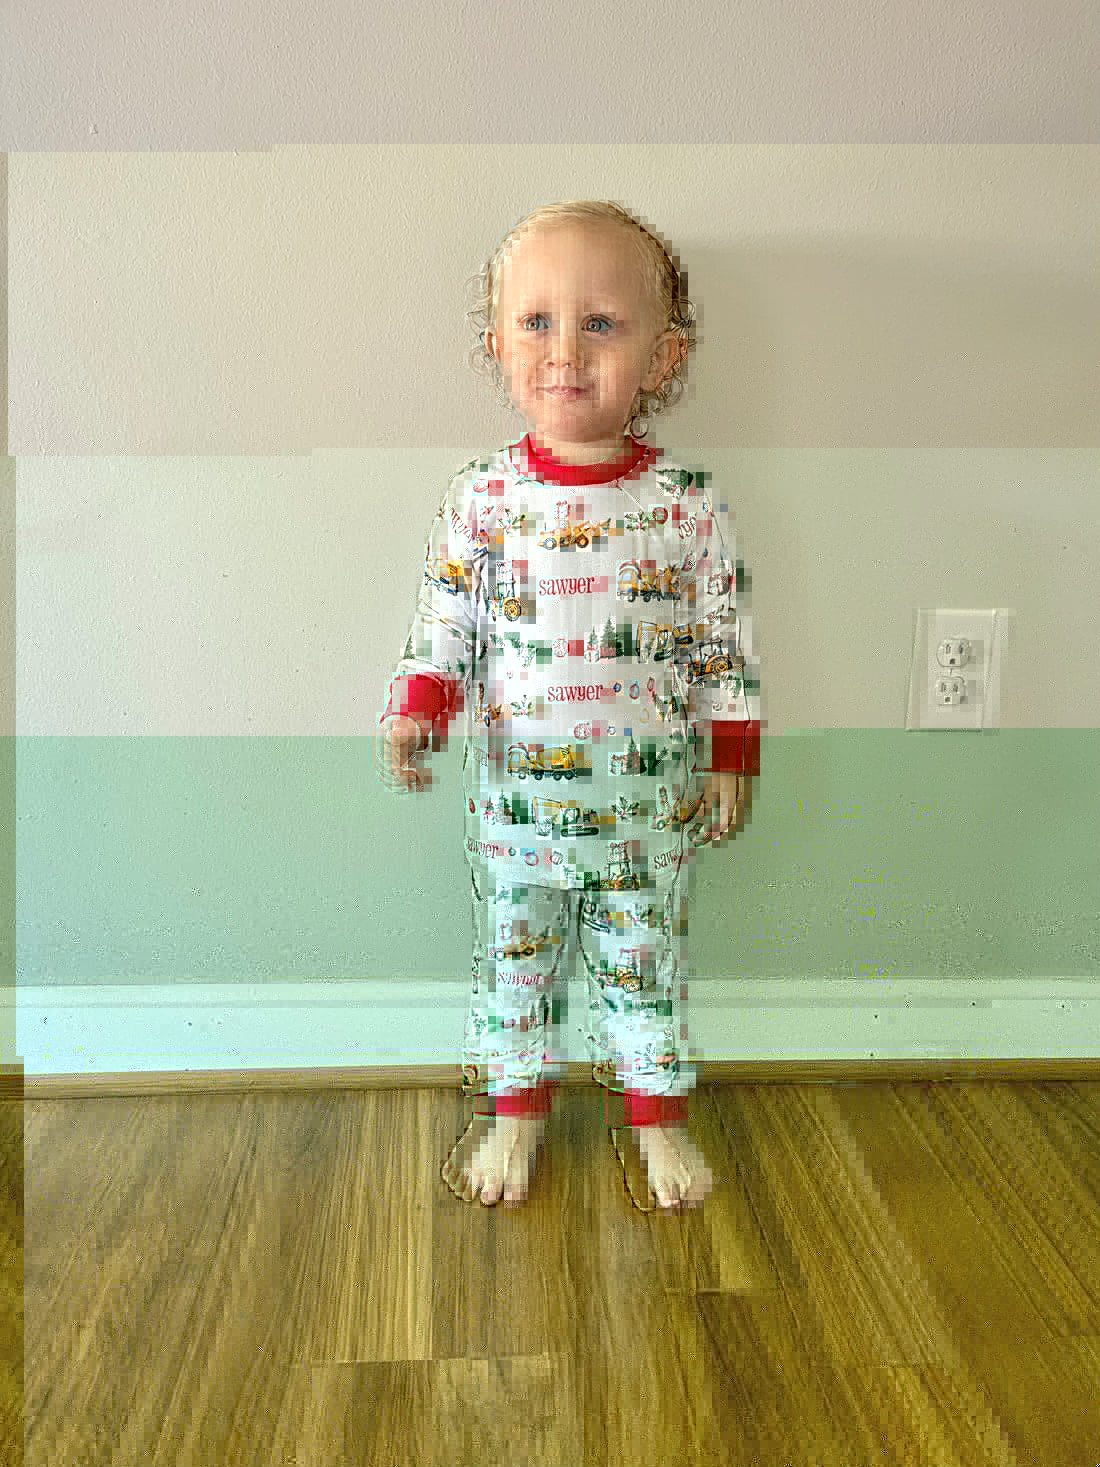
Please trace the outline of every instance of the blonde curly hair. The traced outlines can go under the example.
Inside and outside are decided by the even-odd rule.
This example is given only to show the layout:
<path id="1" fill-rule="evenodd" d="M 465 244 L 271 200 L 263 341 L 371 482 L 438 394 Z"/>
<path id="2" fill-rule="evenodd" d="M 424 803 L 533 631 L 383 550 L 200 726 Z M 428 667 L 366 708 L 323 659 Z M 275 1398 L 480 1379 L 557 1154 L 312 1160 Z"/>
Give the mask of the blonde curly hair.
<path id="1" fill-rule="evenodd" d="M 627 429 L 634 437 L 644 437 L 648 429 L 648 418 L 679 400 L 684 388 L 682 373 L 696 340 L 696 308 L 687 296 L 687 273 L 679 269 L 676 256 L 632 213 L 617 202 L 605 200 L 572 200 L 542 206 L 520 219 L 504 237 L 479 272 L 467 279 L 467 290 L 473 289 L 474 305 L 466 314 L 479 338 L 467 357 L 469 364 L 478 374 L 491 376 L 504 402 L 508 402 L 501 369 L 485 345 L 486 331 L 495 331 L 503 262 L 509 245 L 522 233 L 541 223 L 568 221 L 616 223 L 627 227 L 640 247 L 647 267 L 651 269 L 659 319 L 665 323 L 659 330 L 673 330 L 679 339 L 679 356 L 658 389 L 636 392 Z"/>

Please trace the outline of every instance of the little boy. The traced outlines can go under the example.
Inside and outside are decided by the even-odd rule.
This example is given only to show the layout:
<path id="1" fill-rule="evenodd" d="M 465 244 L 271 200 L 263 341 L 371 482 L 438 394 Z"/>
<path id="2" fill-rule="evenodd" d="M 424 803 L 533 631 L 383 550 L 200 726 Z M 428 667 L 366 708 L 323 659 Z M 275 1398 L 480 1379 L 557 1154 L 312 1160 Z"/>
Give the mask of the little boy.
<path id="1" fill-rule="evenodd" d="M 473 982 L 463 1055 L 463 1090 L 474 1102 L 475 1118 L 442 1167 L 444 1180 L 465 1201 L 522 1201 L 554 1088 L 547 1045 L 555 989 L 573 925 L 590 997 L 586 1038 L 599 1083 L 620 1093 L 658 1206 L 698 1205 L 713 1185 L 710 1170 L 683 1127 L 694 1072 L 679 1062 L 678 1021 L 694 844 L 720 837 L 740 815 L 759 740 L 748 630 L 737 617 L 737 581 L 700 474 L 663 462 L 659 451 L 626 433 L 644 393 L 659 395 L 687 351 L 667 297 L 677 274 L 663 245 L 617 206 L 581 204 L 536 211 L 510 233 L 490 263 L 485 344 L 513 404 L 534 427 L 524 438 L 454 476 L 432 525 L 417 612 L 380 721 L 387 775 L 399 787 L 421 787 L 412 760 L 466 708 L 463 791 L 474 922 Z"/>

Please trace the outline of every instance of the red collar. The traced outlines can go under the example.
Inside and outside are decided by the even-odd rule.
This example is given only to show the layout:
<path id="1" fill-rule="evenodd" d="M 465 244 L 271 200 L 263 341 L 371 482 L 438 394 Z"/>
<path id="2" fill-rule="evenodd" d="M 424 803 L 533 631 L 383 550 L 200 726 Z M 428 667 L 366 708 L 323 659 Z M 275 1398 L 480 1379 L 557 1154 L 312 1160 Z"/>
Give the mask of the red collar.
<path id="1" fill-rule="evenodd" d="M 637 478 L 658 456 L 658 451 L 647 444 L 631 438 L 632 450 L 628 457 L 589 465 L 571 465 L 537 452 L 529 432 L 517 446 L 524 473 L 543 480 L 548 483 L 566 486 L 600 484 L 626 477 Z"/>

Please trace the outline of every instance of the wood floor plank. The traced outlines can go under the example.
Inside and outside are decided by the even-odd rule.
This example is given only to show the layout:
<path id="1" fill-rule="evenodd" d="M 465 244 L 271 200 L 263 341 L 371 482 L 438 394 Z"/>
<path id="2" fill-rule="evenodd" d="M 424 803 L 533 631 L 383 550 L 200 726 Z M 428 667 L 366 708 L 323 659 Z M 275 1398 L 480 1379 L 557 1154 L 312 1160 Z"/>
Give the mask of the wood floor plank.
<path id="1" fill-rule="evenodd" d="M 483 1461 L 597 1467 L 638 1459 L 651 1467 L 909 1467 L 1091 1467 L 1100 1461 L 1100 1208 L 1100 1086 L 953 1082 L 841 1086 L 743 1085 L 695 1095 L 691 1127 L 718 1179 L 702 1210 L 643 1214 L 631 1206 L 594 1092 L 560 1092 L 527 1202 L 514 1210 L 458 1202 L 439 1179 L 439 1165 L 466 1120 L 457 1095 L 427 1090 L 187 1095 L 25 1102 L 19 1128 L 0 1106 L 0 1305 L 19 1294 L 17 1232 L 25 1233 L 26 1461 L 42 1467 L 285 1467 Z"/>
<path id="2" fill-rule="evenodd" d="M 24 1342 L 24 1122 L 22 1098 L 0 1101 L 0 1461 L 13 1467 L 23 1462 Z"/>
<path id="3" fill-rule="evenodd" d="M 753 1087 L 751 1096 L 738 1096 L 775 1215 L 795 1264 L 804 1305 L 802 1327 L 807 1349 L 835 1363 L 835 1378 L 860 1422 L 860 1437 L 877 1444 L 929 1441 L 942 1443 L 946 1461 L 1015 1464 L 1014 1449 L 998 1427 L 995 1409 L 978 1379 L 971 1376 L 953 1341 L 951 1327 L 922 1270 L 920 1253 L 906 1245 L 827 1086 Z M 898 1388 L 868 1393 L 867 1382 L 876 1380 Z"/>
<path id="4" fill-rule="evenodd" d="M 1100 1331 L 1100 1213 L 1064 1145 L 1065 1127 L 1047 1128 L 1029 1087 L 983 1083 L 849 1088 L 832 1096 L 906 1247 L 921 1260 L 922 1276 L 951 1323 L 955 1350 L 997 1403 L 999 1423 L 1023 1462 L 1100 1461 L 1100 1372 L 1086 1347 L 1070 1375 L 1073 1336 Z"/>

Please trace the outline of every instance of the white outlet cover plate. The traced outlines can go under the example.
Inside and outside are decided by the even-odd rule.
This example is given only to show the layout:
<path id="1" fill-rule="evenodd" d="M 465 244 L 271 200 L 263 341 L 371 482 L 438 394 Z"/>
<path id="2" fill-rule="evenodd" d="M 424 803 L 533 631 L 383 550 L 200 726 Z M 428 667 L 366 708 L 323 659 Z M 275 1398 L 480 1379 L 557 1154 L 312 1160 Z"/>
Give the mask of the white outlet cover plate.
<path id="1" fill-rule="evenodd" d="M 919 609 L 916 614 L 906 729 L 979 731 L 999 726 L 1000 665 L 1008 624 L 1014 613 L 1011 609 Z M 957 706 L 943 706 L 935 701 L 934 686 L 941 677 L 960 677 L 965 683 L 965 700 Z M 970 656 L 964 665 L 954 670 L 942 666 L 937 653 L 944 641 L 965 638 L 970 644 Z"/>

